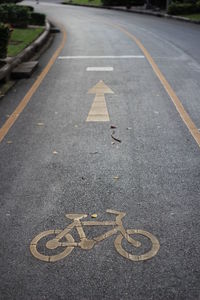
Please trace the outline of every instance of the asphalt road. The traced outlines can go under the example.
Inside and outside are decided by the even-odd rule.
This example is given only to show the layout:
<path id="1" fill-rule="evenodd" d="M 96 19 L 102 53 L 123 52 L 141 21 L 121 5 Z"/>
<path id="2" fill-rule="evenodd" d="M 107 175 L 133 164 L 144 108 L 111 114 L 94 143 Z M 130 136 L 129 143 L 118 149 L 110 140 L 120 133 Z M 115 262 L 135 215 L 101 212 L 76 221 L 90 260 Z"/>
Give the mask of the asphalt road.
<path id="1" fill-rule="evenodd" d="M 200 149 L 146 58 L 130 34 L 137 37 L 148 51 L 182 103 L 196 127 L 200 129 L 200 55 L 200 26 L 182 22 L 107 10 L 63 6 L 41 3 L 36 10 L 47 13 L 50 19 L 63 25 L 67 33 L 67 41 L 57 60 L 32 97 L 30 101 L 1 143 L 0 148 L 1 188 L 1 208 L 0 212 L 1 238 L 0 254 L 1 258 L 1 299 L 96 299 L 175 300 L 200 299 L 200 258 L 199 254 L 200 238 Z M 91 250 L 86 242 L 84 250 L 77 246 L 81 235 L 83 242 L 80 223 L 70 231 L 68 236 L 66 230 L 61 238 L 54 239 L 54 243 L 63 242 L 55 249 L 47 249 L 46 244 L 48 237 L 32 242 L 33 238 L 43 231 L 51 230 L 50 241 L 57 234 L 74 221 L 66 218 L 65 214 L 82 213 L 89 215 L 81 221 L 115 221 L 116 216 L 106 213 L 107 208 L 126 213 L 122 221 L 125 229 L 139 229 L 150 233 L 157 238 L 150 240 L 142 235 L 128 232 L 133 239 L 142 241 L 138 249 L 124 239 L 120 240 L 120 231 L 97 243 Z M 60 44 L 63 37 L 61 33 L 56 35 L 53 45 L 41 58 L 39 69 L 30 80 L 21 80 L 1 101 L 0 106 L 0 126 L 4 124 L 6 119 L 20 102 Z M 98 226 L 84 226 L 87 239 L 92 239 L 114 228 L 122 228 L 118 221 L 118 227 L 114 222 L 109 226 L 103 223 Z M 55 262 L 46 262 L 34 257 L 30 251 L 30 244 L 49 261 L 64 251 L 72 251 L 69 255 Z M 91 109 L 95 95 L 87 92 L 100 81 L 92 113 Z M 102 95 L 102 80 L 114 93 Z M 123 257 L 118 251 L 121 246 L 131 256 Z M 93 68 L 109 68 L 110 71 L 87 71 Z M 93 122 L 86 122 L 88 115 L 98 119 Z M 98 122 L 102 115 L 111 121 Z M 110 136 L 115 130 L 114 136 L 122 141 L 116 141 Z M 142 260 L 132 262 L 131 258 L 137 258 Z M 144 260 L 146 252 L 150 259 Z M 127 35 L 120 27 L 126 28 Z M 113 244 L 118 235 L 118 242 Z M 153 246 L 154 251 L 149 253 Z"/>

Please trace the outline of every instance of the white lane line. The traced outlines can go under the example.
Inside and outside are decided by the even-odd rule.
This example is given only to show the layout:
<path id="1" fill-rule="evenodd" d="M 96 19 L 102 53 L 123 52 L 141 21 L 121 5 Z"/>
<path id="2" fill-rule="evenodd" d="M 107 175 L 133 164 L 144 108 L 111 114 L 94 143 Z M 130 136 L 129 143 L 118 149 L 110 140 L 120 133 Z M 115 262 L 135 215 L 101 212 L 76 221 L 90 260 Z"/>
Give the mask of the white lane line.
<path id="1" fill-rule="evenodd" d="M 57 58 L 61 60 L 74 59 L 121 59 L 134 58 L 138 59 L 145 58 L 145 56 L 141 55 L 122 55 L 120 56 L 60 56 Z"/>
<path id="2" fill-rule="evenodd" d="M 113 71 L 113 67 L 87 67 L 87 69 L 85 70 L 90 71 Z"/>

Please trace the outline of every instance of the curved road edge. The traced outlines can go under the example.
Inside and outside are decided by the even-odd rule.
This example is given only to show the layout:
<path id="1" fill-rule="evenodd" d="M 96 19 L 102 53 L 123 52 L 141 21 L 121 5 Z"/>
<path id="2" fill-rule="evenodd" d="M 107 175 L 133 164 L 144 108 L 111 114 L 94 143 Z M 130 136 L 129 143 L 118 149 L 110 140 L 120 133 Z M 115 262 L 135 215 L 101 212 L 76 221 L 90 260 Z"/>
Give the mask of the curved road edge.
<path id="1" fill-rule="evenodd" d="M 13 69 L 23 62 L 26 61 L 37 51 L 44 45 L 48 38 L 50 33 L 50 29 L 51 27 L 49 21 L 46 21 L 45 31 L 30 45 L 21 52 L 16 57 L 7 59 L 7 62 L 5 66 L 0 69 L 0 80 L 4 79 L 9 78 L 10 75 Z"/>
<path id="2" fill-rule="evenodd" d="M 124 11 L 130 13 L 134 13 L 150 15 L 158 17 L 163 17 L 165 18 L 177 20 L 200 25 L 200 21 L 191 20 L 187 18 L 179 16 L 170 15 L 166 13 L 159 12 L 148 10 L 134 8 L 128 9 L 124 7 L 119 7 L 103 6 L 87 5 L 75 4 L 69 3 L 65 3 L 61 2 L 61 4 L 66 5 L 77 6 L 88 7 L 104 9 L 110 9 L 120 11 Z"/>

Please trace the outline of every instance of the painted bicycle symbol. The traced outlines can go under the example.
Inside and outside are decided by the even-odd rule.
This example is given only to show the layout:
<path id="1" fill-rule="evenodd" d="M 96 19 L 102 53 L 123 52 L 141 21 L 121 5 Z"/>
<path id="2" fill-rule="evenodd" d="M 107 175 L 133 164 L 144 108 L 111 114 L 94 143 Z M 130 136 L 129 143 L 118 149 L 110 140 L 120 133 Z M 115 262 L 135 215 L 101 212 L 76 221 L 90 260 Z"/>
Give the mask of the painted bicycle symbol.
<path id="1" fill-rule="evenodd" d="M 81 221 L 88 216 L 85 214 L 66 214 L 67 218 L 74 221 L 63 230 L 51 230 L 45 231 L 37 235 L 32 241 L 30 245 L 30 250 L 33 256 L 40 260 L 47 262 L 53 262 L 58 261 L 69 255 L 75 247 L 80 247 L 81 249 L 88 250 L 92 249 L 97 243 L 106 239 L 110 237 L 115 234 L 117 234 L 114 244 L 117 252 L 124 257 L 132 261 L 141 261 L 149 259 L 156 255 L 160 247 L 158 239 L 155 236 L 148 232 L 143 230 L 130 229 L 126 230 L 122 223 L 122 218 L 127 214 L 109 209 L 105 212 L 116 215 L 116 221 Z M 126 251 L 123 247 L 122 241 L 124 239 L 131 245 L 136 248 L 142 247 L 142 243 L 138 241 L 131 237 L 131 235 L 140 235 L 145 237 L 149 240 L 151 244 L 151 248 L 146 253 L 139 255 L 134 255 Z M 84 231 L 84 226 L 112 226 L 112 229 L 107 231 L 107 232 L 92 239 L 88 239 Z M 57 254 L 47 255 L 45 253 L 41 253 L 41 249 L 39 249 L 39 244 L 43 238 L 51 237 L 51 239 L 46 242 L 45 248 L 51 251 L 58 249 L 62 251 Z M 75 228 L 80 238 L 80 242 L 76 242 L 70 232 Z M 52 234 L 54 236 L 52 239 Z"/>

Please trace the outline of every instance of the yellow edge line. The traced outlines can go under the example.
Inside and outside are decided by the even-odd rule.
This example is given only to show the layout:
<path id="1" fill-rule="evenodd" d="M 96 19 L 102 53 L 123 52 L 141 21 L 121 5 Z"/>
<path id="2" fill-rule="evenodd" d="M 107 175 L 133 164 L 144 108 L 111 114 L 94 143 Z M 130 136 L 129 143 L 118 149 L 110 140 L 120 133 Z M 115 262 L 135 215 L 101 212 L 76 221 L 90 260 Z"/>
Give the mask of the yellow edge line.
<path id="1" fill-rule="evenodd" d="M 178 112 L 198 145 L 200 148 L 200 133 L 198 129 L 186 111 L 180 100 L 166 79 L 149 53 L 143 45 L 136 37 L 120 26 L 118 25 L 113 25 L 112 23 L 112 26 L 118 28 L 133 40 L 141 50 L 152 67 L 154 71 L 164 88 L 174 104 Z"/>
<path id="2" fill-rule="evenodd" d="M 29 102 L 31 98 L 34 94 L 53 65 L 61 51 L 64 47 L 66 40 L 66 32 L 63 26 L 61 29 L 63 34 L 61 43 L 41 73 L 38 77 L 25 96 L 21 101 L 15 110 L 0 129 L 0 144 L 4 138 L 17 119 Z"/>

